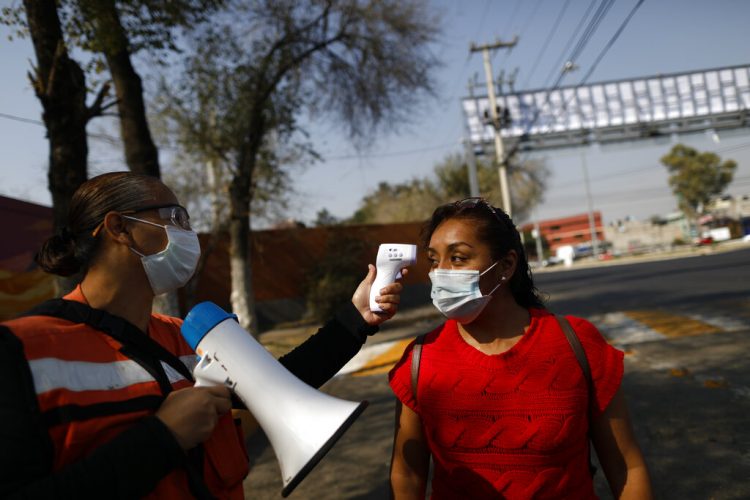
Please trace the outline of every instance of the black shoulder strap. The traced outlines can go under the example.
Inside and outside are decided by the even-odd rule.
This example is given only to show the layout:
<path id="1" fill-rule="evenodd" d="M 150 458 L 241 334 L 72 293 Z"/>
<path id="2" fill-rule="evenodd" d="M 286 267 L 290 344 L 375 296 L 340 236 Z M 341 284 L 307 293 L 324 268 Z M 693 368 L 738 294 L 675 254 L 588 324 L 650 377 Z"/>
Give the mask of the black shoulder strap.
<path id="1" fill-rule="evenodd" d="M 134 360 L 150 373 L 157 380 L 164 395 L 171 391 L 171 387 L 160 361 L 164 361 L 189 381 L 194 381 L 191 372 L 179 358 L 123 318 L 113 315 L 103 310 L 95 309 L 83 303 L 62 299 L 52 299 L 41 304 L 24 314 L 24 316 L 51 316 L 67 320 L 76 323 L 84 323 L 108 335 L 123 345 L 122 354 Z"/>
<path id="2" fill-rule="evenodd" d="M 83 303 L 58 298 L 47 301 L 27 312 L 22 316 L 48 316 L 60 318 L 76 323 L 86 324 L 110 336 L 122 345 L 120 352 L 136 362 L 152 375 L 159 385 L 161 391 L 164 397 L 172 391 L 172 387 L 161 363 L 162 360 L 174 369 L 189 381 L 194 381 L 191 372 L 176 356 L 126 320 L 102 310 L 95 309 Z M 202 444 L 188 451 L 188 459 L 185 464 L 190 491 L 197 499 L 208 499 L 213 498 L 203 480 L 203 460 L 204 450 Z"/>
<path id="3" fill-rule="evenodd" d="M 592 410 L 594 402 L 594 386 L 590 366 L 583 347 L 576 333 L 566 318 L 556 314 L 555 316 L 571 347 L 581 368 L 587 383 L 588 393 L 589 439 L 591 439 L 591 424 L 593 411 Z M 596 473 L 596 468 L 593 464 L 591 457 L 591 451 L 589 445 L 589 465 L 592 476 Z"/>
<path id="4" fill-rule="evenodd" d="M 416 401 L 417 397 L 418 380 L 422 348 L 426 335 L 427 334 L 422 334 L 416 337 L 414 345 L 412 349 L 411 378 L 411 387 L 414 400 Z"/>
<path id="5" fill-rule="evenodd" d="M 577 335 L 568 321 L 565 317 L 557 315 L 555 316 L 571 347 L 582 370 L 588 386 L 590 399 L 593 395 L 593 381 L 589 363 L 582 345 Z"/>

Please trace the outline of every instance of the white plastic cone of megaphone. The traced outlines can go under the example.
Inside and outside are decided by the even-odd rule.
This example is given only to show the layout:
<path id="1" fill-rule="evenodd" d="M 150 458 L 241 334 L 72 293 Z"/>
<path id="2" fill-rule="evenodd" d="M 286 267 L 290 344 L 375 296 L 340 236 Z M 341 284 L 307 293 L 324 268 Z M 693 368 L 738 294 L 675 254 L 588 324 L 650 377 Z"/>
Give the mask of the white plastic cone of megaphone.
<path id="1" fill-rule="evenodd" d="M 252 413 L 270 441 L 280 466 L 283 483 L 282 496 L 286 497 L 325 455 L 368 405 L 367 401 L 356 403 L 332 397 L 309 386 L 297 378 L 283 366 L 236 321 L 236 317 L 210 302 L 204 302 L 194 307 L 186 317 L 182 327 L 183 336 L 201 358 L 193 372 L 197 385 L 226 385 L 237 395 Z"/>

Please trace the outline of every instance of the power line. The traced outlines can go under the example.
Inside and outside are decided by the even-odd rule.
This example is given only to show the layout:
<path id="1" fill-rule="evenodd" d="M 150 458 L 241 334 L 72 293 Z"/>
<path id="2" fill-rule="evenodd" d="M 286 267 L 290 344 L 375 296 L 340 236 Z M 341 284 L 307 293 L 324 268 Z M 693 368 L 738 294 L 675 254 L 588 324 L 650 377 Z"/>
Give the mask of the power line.
<path id="1" fill-rule="evenodd" d="M 574 48 L 569 58 L 570 62 L 575 62 L 584 50 L 611 8 L 614 4 L 615 0 L 603 0 L 596 12 L 587 26 L 583 34 Z"/>
<path id="2" fill-rule="evenodd" d="M 30 119 L 4 113 L 0 113 L 0 118 L 3 118 L 24 123 L 28 123 L 33 124 L 44 126 L 44 123 L 38 120 Z"/>
<path id="3" fill-rule="evenodd" d="M 586 20 L 587 20 L 592 9 L 596 3 L 596 0 L 592 0 L 578 23 L 571 36 L 566 43 L 558 59 L 545 79 L 544 87 L 548 87 L 549 83 L 556 73 L 561 70 L 561 66 L 564 61 L 565 57 L 573 42 L 577 38 L 582 27 Z"/>
<path id="4" fill-rule="evenodd" d="M 646 0 L 639 0 L 636 5 L 632 8 L 630 12 L 613 36 L 598 55 L 590 69 L 586 74 L 579 85 L 581 85 L 586 82 L 598 65 L 599 63 L 622 33 L 636 12 Z"/>
<path id="5" fill-rule="evenodd" d="M 512 24 L 518 12 L 520 6 L 522 2 L 521 0 L 517 0 L 512 12 L 506 25 L 502 34 L 508 33 L 512 27 Z"/>
<path id="6" fill-rule="evenodd" d="M 577 84 L 575 88 L 579 87 L 584 84 L 596 68 L 596 67 L 619 37 L 636 12 L 644 2 L 646 0 L 639 0 L 622 23 L 615 33 L 600 52 L 591 68 L 586 74 L 582 80 Z M 560 82 L 565 73 L 564 70 L 553 87 L 547 91 L 544 103 L 536 109 L 532 120 L 526 125 L 524 135 L 527 134 L 536 123 L 541 115 L 542 110 L 549 102 L 551 93 L 558 88 Z M 595 31 L 596 27 L 601 21 L 602 15 L 606 15 L 607 10 L 602 10 L 601 8 L 607 0 L 603 0 L 602 3 L 589 24 L 596 23 L 593 29 Z M 560 109 L 565 109 L 576 93 L 572 93 L 563 103 Z M 509 153 L 506 160 L 516 152 L 520 144 L 520 140 L 513 149 Z M 590 38 L 593 31 L 587 28 L 582 38 L 588 33 Z M 585 47 L 587 42 L 582 45 L 578 51 L 578 56 Z M 597 14 L 600 14 L 597 22 Z M 570 62 L 575 62 L 573 58 Z"/>
<path id="7" fill-rule="evenodd" d="M 634 168 L 629 167 L 625 170 L 621 170 L 608 174 L 591 177 L 590 181 L 600 181 L 623 176 L 630 175 L 634 173 L 645 171 L 651 171 L 655 169 L 659 169 L 662 166 L 654 164 L 655 165 L 645 166 Z M 750 148 L 750 142 L 744 143 L 717 149 L 711 152 L 720 153 Z M 557 188 L 580 185 L 581 181 L 573 181 L 555 185 L 555 188 Z M 738 177 L 734 177 L 733 181 L 741 180 L 746 178 L 746 176 L 742 176 Z"/>
<path id="8" fill-rule="evenodd" d="M 537 0 L 537 3 L 535 4 L 531 13 L 519 31 L 519 37 L 526 31 L 537 13 L 541 4 L 545 0 Z"/>
<path id="9" fill-rule="evenodd" d="M 531 70 L 525 80 L 523 86 L 524 88 L 528 88 L 529 83 L 549 45 L 549 44 L 556 33 L 559 26 L 572 0 L 566 0 L 552 28 L 543 44 L 541 49 L 534 62 Z"/>
<path id="10" fill-rule="evenodd" d="M 6 113 L 0 112 L 0 118 L 4 118 L 9 120 L 38 125 L 43 127 L 47 127 L 42 121 L 18 116 Z M 87 136 L 94 139 L 97 139 L 111 143 L 119 143 L 120 139 L 115 137 L 104 134 L 96 133 L 91 133 L 87 132 Z"/>
<path id="11" fill-rule="evenodd" d="M 575 63 L 576 59 L 586 46 L 595 32 L 602 20 L 613 4 L 615 0 L 603 0 L 590 20 L 568 59 L 569 63 Z M 552 92 L 558 88 L 567 71 L 562 70 L 551 89 L 547 90 L 545 101 L 541 106 L 537 108 L 531 121 L 526 125 L 524 134 L 528 133 L 538 120 L 544 107 L 548 104 Z M 515 147 L 511 152 L 515 153 Z M 644 1 L 640 0 L 639 5 Z M 580 82 L 579 86 L 584 82 Z"/>
<path id="12" fill-rule="evenodd" d="M 383 158 L 388 157 L 401 156 L 423 152 L 444 149 L 448 147 L 456 147 L 457 143 L 455 142 L 451 142 L 438 145 L 422 148 L 413 149 L 387 153 L 368 155 L 348 155 L 325 157 L 324 155 L 325 160 L 330 161 L 353 159 L 360 159 Z"/>
<path id="13" fill-rule="evenodd" d="M 387 153 L 368 155 L 347 155 L 327 157 L 326 160 L 337 161 L 335 160 L 357 159 L 380 158 L 400 156 L 442 149 L 452 146 L 456 146 L 456 142 L 450 142 L 428 147 L 405 150 Z M 41 121 L 22 117 L 6 113 L 0 112 L 0 118 L 37 125 L 44 127 L 46 125 Z M 115 142 L 121 142 L 118 138 L 104 134 L 92 133 L 87 133 L 87 136 L 96 139 L 105 140 L 110 143 Z M 162 145 L 159 149 L 172 150 L 176 149 Z"/>

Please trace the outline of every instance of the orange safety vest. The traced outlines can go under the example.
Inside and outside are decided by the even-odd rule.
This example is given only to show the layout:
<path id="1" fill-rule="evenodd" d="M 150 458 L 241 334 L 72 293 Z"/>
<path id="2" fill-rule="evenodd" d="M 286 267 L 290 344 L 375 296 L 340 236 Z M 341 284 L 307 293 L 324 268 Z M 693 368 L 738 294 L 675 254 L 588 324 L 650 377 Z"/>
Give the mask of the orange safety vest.
<path id="1" fill-rule="evenodd" d="M 123 344 L 104 332 L 87 324 L 45 315 L 22 317 L 5 323 L 22 342 L 32 375 L 40 409 L 54 447 L 53 472 L 84 457 L 145 417 L 154 414 L 164 399 L 164 389 L 142 364 L 128 356 Z M 249 470 L 248 461 L 241 429 L 234 423 L 231 414 L 226 414 L 219 421 L 212 435 L 204 444 L 203 481 L 212 495 L 218 498 L 244 498 L 242 483 Z M 148 329 L 149 336 L 192 370 L 196 362 L 196 356 L 179 331 L 182 320 L 152 313 Z M 182 499 L 191 497 L 186 470 L 177 467 L 161 480 L 147 498 Z M 194 383 L 162 360 L 161 365 L 173 390 L 191 387 Z M 79 287 L 64 298 L 71 301 L 87 303 Z"/>

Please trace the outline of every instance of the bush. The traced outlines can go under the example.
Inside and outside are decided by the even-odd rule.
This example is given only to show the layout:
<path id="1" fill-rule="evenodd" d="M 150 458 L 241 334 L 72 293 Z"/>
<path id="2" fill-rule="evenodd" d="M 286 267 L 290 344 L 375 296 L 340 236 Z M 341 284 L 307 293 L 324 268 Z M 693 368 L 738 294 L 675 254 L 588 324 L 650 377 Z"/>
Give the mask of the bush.
<path id="1" fill-rule="evenodd" d="M 334 233 L 328 241 L 325 256 L 309 271 L 305 285 L 306 307 L 306 317 L 311 320 L 322 321 L 330 319 L 341 304 L 351 299 L 352 294 L 365 275 L 365 270 L 363 266 L 366 243 L 360 239 L 349 236 L 339 236 Z"/>

